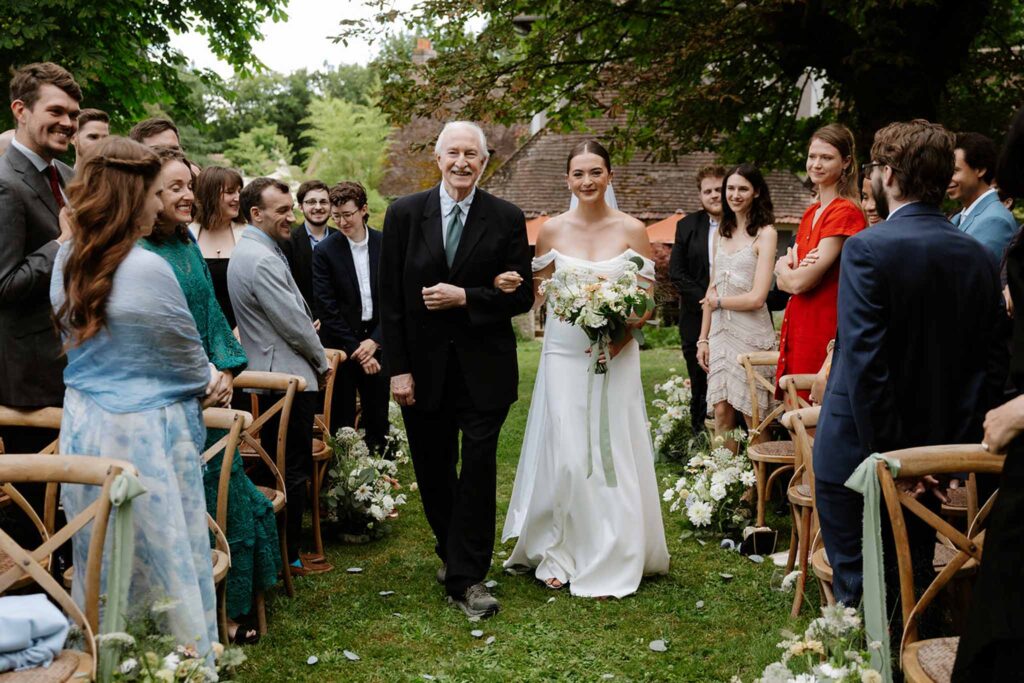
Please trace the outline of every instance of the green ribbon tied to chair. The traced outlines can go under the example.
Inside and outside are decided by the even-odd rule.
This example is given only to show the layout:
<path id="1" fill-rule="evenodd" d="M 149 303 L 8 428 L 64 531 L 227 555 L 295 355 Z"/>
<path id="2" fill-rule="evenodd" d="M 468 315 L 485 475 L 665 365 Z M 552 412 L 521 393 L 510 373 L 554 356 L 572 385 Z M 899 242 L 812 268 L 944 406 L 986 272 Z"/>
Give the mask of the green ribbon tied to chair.
<path id="1" fill-rule="evenodd" d="M 104 633 L 124 631 L 129 588 L 134 554 L 134 531 L 132 518 L 131 501 L 147 491 L 135 474 L 123 472 L 116 476 L 110 488 L 109 496 L 113 509 L 113 536 L 110 561 L 107 572 L 106 601 L 100 631 Z M 99 681 L 110 680 L 115 662 L 116 651 L 108 646 L 99 650 Z"/>
<path id="2" fill-rule="evenodd" d="M 593 474 L 592 418 L 592 410 L 593 388 L 595 376 L 599 374 L 603 375 L 601 390 L 599 421 L 599 452 L 606 485 L 612 488 L 617 487 L 617 478 L 611 452 L 608 398 L 608 366 L 599 361 L 601 354 L 607 351 L 607 342 L 603 337 L 592 342 L 590 348 L 590 366 L 588 374 L 587 405 L 587 479 Z"/>
<path id="3" fill-rule="evenodd" d="M 877 462 L 884 462 L 894 477 L 899 477 L 900 461 L 874 453 L 862 462 L 845 483 L 846 487 L 862 494 L 864 499 L 863 510 L 863 598 L 865 629 L 869 642 L 876 641 L 881 644 L 880 648 L 871 650 L 871 663 L 873 668 L 881 673 L 884 683 L 892 683 L 890 642 L 886 616 L 886 588 L 884 576 L 883 551 L 881 532 L 881 513 L 882 495 L 878 477 Z"/>

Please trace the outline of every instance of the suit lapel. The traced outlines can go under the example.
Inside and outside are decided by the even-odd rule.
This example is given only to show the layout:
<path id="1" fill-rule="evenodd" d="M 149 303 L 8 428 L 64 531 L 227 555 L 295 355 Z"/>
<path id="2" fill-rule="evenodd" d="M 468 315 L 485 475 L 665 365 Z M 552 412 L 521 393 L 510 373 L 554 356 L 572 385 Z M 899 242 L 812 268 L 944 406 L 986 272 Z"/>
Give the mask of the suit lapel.
<path id="1" fill-rule="evenodd" d="M 371 290 L 371 299 L 374 301 L 379 301 L 378 294 L 378 264 L 380 256 L 381 243 L 380 234 L 368 228 L 369 236 L 369 243 L 368 247 L 369 253 L 370 282 Z M 374 318 L 378 312 L 374 309 Z"/>
<path id="2" fill-rule="evenodd" d="M 443 266 L 447 267 L 442 234 L 442 225 L 440 202 L 440 185 L 428 195 L 424 208 L 421 226 L 421 232 L 425 242 L 433 258 L 439 261 Z"/>
<path id="3" fill-rule="evenodd" d="M 704 266 L 703 272 L 707 273 L 709 269 L 707 256 L 708 252 L 708 243 L 710 231 L 710 219 L 709 215 L 706 211 L 702 211 L 697 223 L 696 230 L 697 244 L 700 249 L 700 253 L 702 257 L 700 261 Z"/>
<path id="4" fill-rule="evenodd" d="M 488 196 L 483 190 L 477 188 L 469 212 L 449 274 L 450 278 L 454 277 L 466 261 L 485 231 L 485 220 Z"/>
<path id="5" fill-rule="evenodd" d="M 8 149 L 7 154 L 10 158 L 12 168 L 20 174 L 24 183 L 31 189 L 57 219 L 59 213 L 59 209 L 48 182 L 44 177 L 42 172 L 38 171 L 28 158 L 12 145 Z"/>
<path id="6" fill-rule="evenodd" d="M 354 262 L 354 256 L 352 252 L 351 245 L 346 237 L 342 234 L 341 247 L 341 257 L 346 271 L 349 277 L 350 283 L 356 293 L 356 299 L 361 304 L 361 300 L 359 296 L 359 286 L 358 277 Z"/>

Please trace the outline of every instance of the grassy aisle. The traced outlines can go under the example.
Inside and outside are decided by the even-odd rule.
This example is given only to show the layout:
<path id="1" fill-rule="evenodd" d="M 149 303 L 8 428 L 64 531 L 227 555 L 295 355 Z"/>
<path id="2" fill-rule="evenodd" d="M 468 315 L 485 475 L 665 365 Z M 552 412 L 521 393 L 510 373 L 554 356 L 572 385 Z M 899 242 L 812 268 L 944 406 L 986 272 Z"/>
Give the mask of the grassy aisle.
<path id="1" fill-rule="evenodd" d="M 438 562 L 432 552 L 432 537 L 415 493 L 385 539 L 363 546 L 330 545 L 327 555 L 337 569 L 329 575 L 297 579 L 295 600 L 277 594 L 270 605 L 270 632 L 258 646 L 247 648 L 248 659 L 239 678 L 244 681 L 424 681 L 424 673 L 439 681 L 597 681 L 609 679 L 617 681 L 726 681 L 737 673 L 749 682 L 776 655 L 780 629 L 797 627 L 788 618 L 790 596 L 769 590 L 773 567 L 758 564 L 691 539 L 679 540 L 683 525 L 675 516 L 666 516 L 666 531 L 672 562 L 670 575 L 645 581 L 637 595 L 621 600 L 597 601 L 570 597 L 567 592 L 553 592 L 527 577 L 504 576 L 498 555 L 490 577 L 498 581 L 495 593 L 504 608 L 496 618 L 473 625 L 460 612 L 444 603 L 442 589 L 433 581 Z M 510 495 L 539 355 L 539 344 L 529 343 L 520 347 L 521 390 L 504 429 L 499 448 L 498 532 Z M 650 402 L 654 384 L 685 368 L 678 350 L 662 349 L 642 353 L 644 386 Z M 669 646 L 666 653 L 651 652 L 648 642 L 663 638 Z M 659 479 L 673 472 L 670 467 L 658 465 Z M 360 661 L 348 661 L 344 649 L 359 655 Z M 362 567 L 362 574 L 347 574 L 347 567 Z M 403 481 L 412 481 L 411 466 L 404 472 Z M 473 638 L 472 629 L 483 629 L 483 638 Z M 307 665 L 309 656 L 317 656 L 318 664 Z M 719 573 L 736 577 L 726 584 Z"/>

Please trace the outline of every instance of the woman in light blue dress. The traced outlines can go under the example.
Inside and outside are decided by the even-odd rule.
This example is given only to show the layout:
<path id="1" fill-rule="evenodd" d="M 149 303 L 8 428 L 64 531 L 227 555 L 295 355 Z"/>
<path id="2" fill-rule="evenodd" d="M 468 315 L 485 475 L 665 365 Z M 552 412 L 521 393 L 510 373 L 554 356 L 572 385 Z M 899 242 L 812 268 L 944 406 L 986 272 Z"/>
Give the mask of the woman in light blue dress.
<path id="1" fill-rule="evenodd" d="M 74 238 L 60 247 L 49 292 L 67 348 L 66 392 L 60 442 L 61 453 L 119 458 L 135 464 L 146 492 L 132 502 L 135 549 L 128 604 L 142 612 L 163 598 L 177 603 L 166 615 L 166 630 L 179 642 L 208 655 L 217 636 L 216 607 L 200 454 L 205 437 L 201 405 L 225 400 L 215 388 L 220 374 L 210 365 L 180 286 L 168 262 L 136 245 L 138 238 L 151 230 L 160 205 L 159 160 L 151 150 L 126 138 L 112 137 L 102 142 L 68 190 Z M 88 528 L 74 537 L 74 596 L 81 602 L 89 540 Z M 60 497 L 69 517 L 76 515 L 97 497 L 95 487 L 65 486 Z M 104 553 L 104 587 L 109 553 Z"/>

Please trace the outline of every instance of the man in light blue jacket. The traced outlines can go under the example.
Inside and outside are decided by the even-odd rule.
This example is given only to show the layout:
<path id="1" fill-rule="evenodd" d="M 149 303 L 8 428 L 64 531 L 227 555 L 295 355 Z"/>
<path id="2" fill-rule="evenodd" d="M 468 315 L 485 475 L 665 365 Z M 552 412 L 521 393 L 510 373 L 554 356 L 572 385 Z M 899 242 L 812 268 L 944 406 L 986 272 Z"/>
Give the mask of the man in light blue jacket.
<path id="1" fill-rule="evenodd" d="M 998 155 L 998 149 L 993 141 L 979 133 L 967 132 L 957 134 L 955 154 L 955 170 L 947 191 L 949 197 L 959 202 L 963 209 L 951 218 L 951 222 L 963 232 L 977 239 L 992 253 L 998 264 L 1001 260 L 1008 244 L 1018 229 L 1017 223 L 1012 213 L 1000 202 L 996 188 L 992 186 Z"/>

